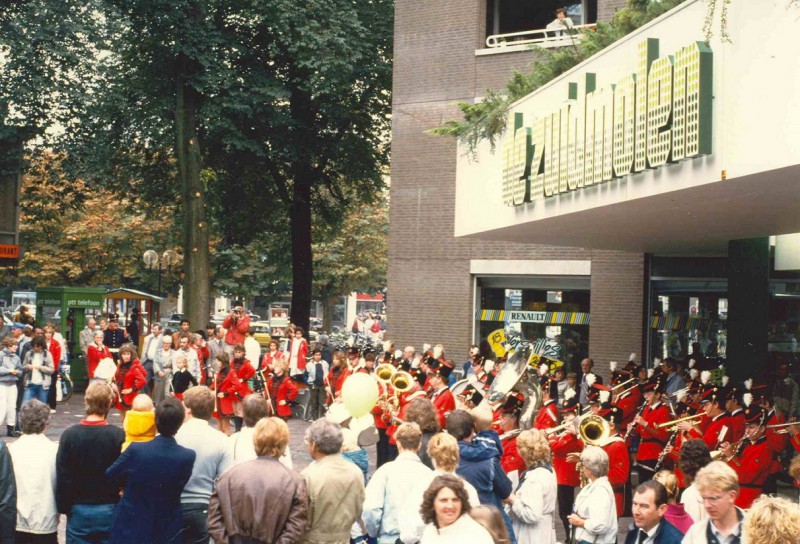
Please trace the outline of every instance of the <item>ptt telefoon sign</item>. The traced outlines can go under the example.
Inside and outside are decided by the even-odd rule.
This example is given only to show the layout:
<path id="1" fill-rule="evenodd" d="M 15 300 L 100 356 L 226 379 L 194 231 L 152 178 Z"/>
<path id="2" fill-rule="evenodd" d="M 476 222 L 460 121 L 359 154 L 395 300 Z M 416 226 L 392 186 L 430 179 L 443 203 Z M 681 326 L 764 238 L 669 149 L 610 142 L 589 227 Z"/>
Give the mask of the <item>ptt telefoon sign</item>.
<path id="1" fill-rule="evenodd" d="M 660 56 L 658 39 L 649 38 L 637 44 L 637 64 L 634 70 L 607 88 L 595 89 L 596 75 L 588 72 L 584 77 L 583 94 L 579 96 L 577 83 L 569 83 L 565 102 L 556 110 L 544 114 L 536 111 L 511 113 L 502 143 L 503 200 L 506 205 L 513 206 L 578 190 L 666 164 L 711 153 L 712 133 L 712 96 L 713 54 L 705 42 L 695 42 L 681 48 L 670 55 Z"/>

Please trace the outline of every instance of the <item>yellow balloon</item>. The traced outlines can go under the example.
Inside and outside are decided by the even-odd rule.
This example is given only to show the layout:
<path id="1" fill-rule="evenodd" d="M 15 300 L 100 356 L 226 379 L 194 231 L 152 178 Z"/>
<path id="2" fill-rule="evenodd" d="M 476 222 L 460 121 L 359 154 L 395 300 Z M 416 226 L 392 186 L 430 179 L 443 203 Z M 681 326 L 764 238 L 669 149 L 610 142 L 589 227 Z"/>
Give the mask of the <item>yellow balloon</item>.
<path id="1" fill-rule="evenodd" d="M 377 383 L 373 377 L 365 373 L 356 373 L 348 377 L 343 384 L 341 396 L 343 404 L 348 411 L 354 418 L 358 418 L 370 412 L 377 402 L 379 395 L 379 391 Z"/>

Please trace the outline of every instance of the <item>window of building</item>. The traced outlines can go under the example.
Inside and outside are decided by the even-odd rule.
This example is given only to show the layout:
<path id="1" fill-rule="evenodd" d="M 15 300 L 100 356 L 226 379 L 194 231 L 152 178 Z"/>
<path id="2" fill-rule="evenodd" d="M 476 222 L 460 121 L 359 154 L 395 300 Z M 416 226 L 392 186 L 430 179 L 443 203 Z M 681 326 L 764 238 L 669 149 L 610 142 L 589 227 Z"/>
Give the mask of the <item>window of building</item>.
<path id="1" fill-rule="evenodd" d="M 487 0 L 487 22 L 486 35 L 506 34 L 546 28 L 555 18 L 555 10 L 562 7 L 566 9 L 567 15 L 575 25 L 595 23 L 597 19 L 597 0 L 584 0 L 580 1 L 572 0 L 539 0 L 535 2 L 515 0 Z"/>
<path id="2" fill-rule="evenodd" d="M 480 288 L 477 302 L 479 306 L 476 318 L 476 334 L 478 342 L 484 342 L 497 330 L 502 329 L 507 334 L 520 334 L 535 346 L 537 352 L 570 365 L 588 356 L 590 296 L 587 280 L 566 280 L 562 287 L 557 287 L 558 280 L 545 280 L 542 285 L 530 285 L 530 278 L 517 278 L 518 285 L 513 288 L 498 286 L 496 281 L 489 280 Z M 586 286 L 577 285 L 585 281 Z M 553 283 L 553 288 L 546 284 Z"/>

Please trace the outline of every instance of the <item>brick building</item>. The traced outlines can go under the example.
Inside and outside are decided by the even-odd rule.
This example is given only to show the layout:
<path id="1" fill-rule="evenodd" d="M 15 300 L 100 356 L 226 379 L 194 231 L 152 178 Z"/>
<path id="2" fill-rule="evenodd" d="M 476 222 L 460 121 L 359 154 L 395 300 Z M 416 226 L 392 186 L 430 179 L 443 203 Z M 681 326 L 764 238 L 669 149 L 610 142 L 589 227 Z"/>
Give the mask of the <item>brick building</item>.
<path id="1" fill-rule="evenodd" d="M 389 295 L 388 322 L 397 344 L 442 342 L 456 360 L 466 353 L 468 345 L 480 339 L 477 323 L 475 281 L 494 279 L 490 285 L 512 289 L 522 286 L 531 275 L 550 280 L 543 290 L 558 291 L 561 280 L 577 280 L 580 288 L 590 293 L 590 307 L 582 308 L 591 314 L 589 354 L 598 361 L 627 360 L 630 352 L 642 353 L 644 254 L 542 245 L 488 242 L 454 237 L 456 165 L 458 154 L 454 140 L 424 133 L 458 114 L 454 103 L 479 98 L 486 88 L 501 89 L 515 69 L 524 71 L 536 56 L 530 48 L 507 52 L 486 49 L 487 27 L 491 28 L 491 7 L 486 0 L 445 0 L 425 2 L 396 1 L 395 28 L 390 232 L 388 289 Z M 596 5 L 597 17 L 607 20 L 625 0 L 599 0 Z M 542 10 L 545 19 L 552 20 L 553 6 Z"/>
<path id="2" fill-rule="evenodd" d="M 787 117 L 776 110 L 792 85 L 771 85 L 769 100 L 741 108 L 757 96 L 733 76 L 741 65 L 769 80 L 769 62 L 779 63 L 786 82 L 800 80 L 800 74 L 783 54 L 794 32 L 772 32 L 770 44 L 756 43 L 748 29 L 760 19 L 790 25 L 785 13 L 737 3 L 728 15 L 733 44 L 713 42 L 713 143 L 701 158 L 685 158 L 668 150 L 664 164 L 651 166 L 648 154 L 647 171 L 613 176 L 602 188 L 552 196 L 517 207 L 502 201 L 502 141 L 494 154 L 484 145 L 477 158 L 466 156 L 452 139 L 430 135 L 425 132 L 458 115 L 455 102 L 477 100 L 487 88 L 500 89 L 515 69 L 526 71 L 537 53 L 514 40 L 546 37 L 545 47 L 570 46 L 568 42 L 545 32 L 501 36 L 547 26 L 560 2 L 542 3 L 516 14 L 504 0 L 442 0 L 435 2 L 396 1 L 390 230 L 387 320 L 391 335 L 398 345 L 442 342 L 451 358 L 465 361 L 468 344 L 481 342 L 494 328 L 517 327 L 529 338 L 547 338 L 571 353 L 593 357 L 604 374 L 609 360 L 626 361 L 632 351 L 646 362 L 657 356 L 734 358 L 744 373 L 747 359 L 772 355 L 773 336 L 797 333 L 800 305 L 791 293 L 800 293 L 800 276 L 774 266 L 777 245 L 774 236 L 800 231 L 800 214 L 786 203 L 800 201 L 800 192 L 789 176 L 767 177 L 769 170 L 797 165 L 797 140 L 780 136 L 792 131 L 790 122 L 778 129 L 762 127 L 771 137 L 752 141 L 749 129 L 765 121 L 746 112 L 768 109 L 776 121 Z M 518 103 L 557 108 L 566 100 L 566 83 L 583 79 L 586 71 L 597 71 L 599 89 L 636 70 L 637 46 L 644 40 L 662 40 L 662 55 L 703 40 L 704 2 L 689 0 Z M 625 0 L 596 0 L 566 6 L 575 25 L 609 19 Z M 749 181 L 769 184 L 770 191 L 748 192 Z M 745 147 L 758 154 L 758 162 L 741 155 Z M 742 208 L 755 210 L 751 215 L 734 213 Z"/>

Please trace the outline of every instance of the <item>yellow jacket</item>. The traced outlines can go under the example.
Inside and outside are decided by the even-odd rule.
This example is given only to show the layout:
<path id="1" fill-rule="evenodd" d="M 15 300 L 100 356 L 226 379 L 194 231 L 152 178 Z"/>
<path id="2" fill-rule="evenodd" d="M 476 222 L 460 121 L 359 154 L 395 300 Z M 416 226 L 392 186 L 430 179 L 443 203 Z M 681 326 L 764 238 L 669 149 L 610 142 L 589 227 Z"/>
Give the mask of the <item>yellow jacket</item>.
<path id="1" fill-rule="evenodd" d="M 123 425 L 126 435 L 126 439 L 122 446 L 124 452 L 131 442 L 144 442 L 152 440 L 156 436 L 155 414 L 151 412 L 128 411 L 126 415 Z"/>

